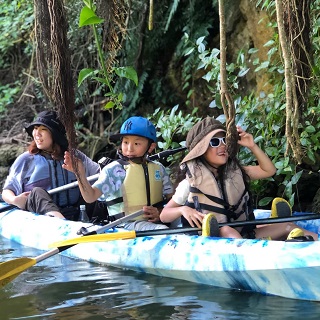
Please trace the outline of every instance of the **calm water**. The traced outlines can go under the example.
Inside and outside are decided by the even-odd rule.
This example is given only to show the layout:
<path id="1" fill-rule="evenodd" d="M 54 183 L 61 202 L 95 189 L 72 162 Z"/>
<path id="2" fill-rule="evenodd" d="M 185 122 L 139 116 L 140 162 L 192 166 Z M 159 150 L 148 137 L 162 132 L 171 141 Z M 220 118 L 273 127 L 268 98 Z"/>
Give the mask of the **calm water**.
<path id="1" fill-rule="evenodd" d="M 320 309 L 320 303 L 299 301 L 217 288 L 132 272 L 80 261 L 56 255 L 28 269 L 4 288 L 0 289 L 0 320 L 15 319 L 93 319 L 120 319 L 124 320 L 139 319 L 198 319 L 267 319 L 280 320 L 287 319 L 319 319 Z M 0 237 L 0 261 L 5 261 L 20 257 L 35 257 L 43 252 L 34 249 L 23 247 Z"/>

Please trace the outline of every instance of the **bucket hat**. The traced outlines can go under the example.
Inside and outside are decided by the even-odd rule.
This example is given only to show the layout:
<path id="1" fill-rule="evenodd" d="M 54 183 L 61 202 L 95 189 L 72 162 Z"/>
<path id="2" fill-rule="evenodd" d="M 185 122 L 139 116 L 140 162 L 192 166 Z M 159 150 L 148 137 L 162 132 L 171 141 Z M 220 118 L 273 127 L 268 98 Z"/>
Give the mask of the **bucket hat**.
<path id="1" fill-rule="evenodd" d="M 40 112 L 34 121 L 25 127 L 26 132 L 32 137 L 32 132 L 34 128 L 35 125 L 43 125 L 47 127 L 50 131 L 51 132 L 53 141 L 62 147 L 62 148 L 67 149 L 68 147 L 68 141 L 66 137 L 66 132 L 65 128 L 61 122 L 58 118 L 57 113 L 54 111 L 42 111 L 44 112 Z"/>
<path id="2" fill-rule="evenodd" d="M 186 141 L 186 145 L 189 151 L 185 158 L 180 162 L 183 163 L 199 157 L 205 153 L 208 148 L 210 140 L 213 136 L 219 132 L 226 132 L 224 125 L 219 121 L 210 117 L 206 117 L 206 118 L 194 125 L 187 135 Z"/>
<path id="3" fill-rule="evenodd" d="M 133 116 L 135 117 L 131 117 L 124 122 L 121 127 L 120 132 L 121 133 L 115 134 L 110 136 L 110 139 L 114 141 L 118 140 L 123 136 L 128 135 L 132 135 L 144 137 L 153 141 L 153 142 L 157 142 L 156 135 L 156 131 L 155 127 L 148 119 L 138 116 Z"/>

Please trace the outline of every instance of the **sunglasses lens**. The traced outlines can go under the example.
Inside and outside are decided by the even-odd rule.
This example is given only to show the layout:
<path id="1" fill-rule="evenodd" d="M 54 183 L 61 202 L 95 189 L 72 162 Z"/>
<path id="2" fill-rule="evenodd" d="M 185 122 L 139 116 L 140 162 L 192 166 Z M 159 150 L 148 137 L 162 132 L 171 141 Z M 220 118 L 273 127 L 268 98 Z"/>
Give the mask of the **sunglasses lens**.
<path id="1" fill-rule="evenodd" d="M 211 148 L 212 147 L 216 147 L 220 144 L 220 140 L 217 138 L 212 138 L 210 141 Z"/>

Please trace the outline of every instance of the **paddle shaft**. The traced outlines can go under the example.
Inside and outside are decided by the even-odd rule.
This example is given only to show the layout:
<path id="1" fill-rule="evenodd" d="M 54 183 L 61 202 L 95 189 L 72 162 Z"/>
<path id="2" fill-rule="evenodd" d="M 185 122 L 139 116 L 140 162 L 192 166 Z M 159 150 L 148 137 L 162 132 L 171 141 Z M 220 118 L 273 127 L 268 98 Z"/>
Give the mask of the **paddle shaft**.
<path id="1" fill-rule="evenodd" d="M 107 230 L 112 228 L 120 224 L 131 220 L 142 214 L 144 212 L 141 210 L 138 211 L 133 213 L 129 215 L 119 219 L 96 230 L 85 234 L 82 236 L 87 236 L 91 235 L 100 234 Z M 71 244 L 73 245 L 61 246 L 63 247 L 54 248 L 51 250 L 40 255 L 35 258 L 34 259 L 38 262 L 42 261 L 52 256 L 68 249 L 72 247 L 77 244 Z"/>
<path id="2" fill-rule="evenodd" d="M 153 160 L 165 158 L 178 152 L 182 151 L 186 149 L 185 147 L 181 147 L 179 148 L 168 150 L 162 151 L 154 155 L 149 156 L 148 159 Z M 63 186 L 58 187 L 48 191 L 49 194 L 54 194 L 63 191 L 73 188 L 77 187 L 79 184 L 78 180 L 74 182 L 70 183 Z M 87 178 L 87 179 L 89 182 L 97 180 L 99 176 L 99 173 L 88 177 Z"/>
<path id="3" fill-rule="evenodd" d="M 115 220 L 115 221 L 104 226 L 98 229 L 84 234 L 83 236 L 93 235 L 98 234 L 100 234 L 107 230 L 115 227 L 121 224 L 134 219 L 142 214 L 143 214 L 143 210 L 139 210 L 129 215 L 127 215 L 119 219 Z"/>
<path id="4" fill-rule="evenodd" d="M 306 215 L 301 215 L 279 218 L 271 218 L 261 219 L 246 221 L 238 221 L 223 223 L 219 223 L 219 227 L 227 226 L 234 227 L 241 227 L 251 225 L 259 225 L 279 223 L 290 222 L 302 220 L 307 220 L 320 219 L 320 214 L 308 214 Z M 137 231 L 136 234 L 137 237 L 159 235 L 170 234 L 185 233 L 201 231 L 203 230 L 200 228 L 196 228 L 190 227 L 188 228 L 183 228 L 163 229 L 159 230 L 141 231 Z"/>
<path id="5" fill-rule="evenodd" d="M 219 223 L 219 227 L 227 226 L 234 227 L 241 227 L 251 225 L 259 225 L 279 223 L 290 222 L 302 220 L 307 220 L 320 219 L 320 214 L 308 214 L 304 215 L 300 215 L 287 217 L 277 218 L 272 218 L 260 219 L 247 221 L 238 221 L 223 223 Z M 136 231 L 136 237 L 150 236 L 171 234 L 186 233 L 202 231 L 201 228 L 188 227 L 190 228 L 180 228 L 164 229 L 160 229 L 145 231 Z M 103 232 L 131 219 L 141 214 L 139 211 L 130 215 L 117 220 L 116 221 L 96 230 L 84 234 L 84 236 L 89 236 L 103 233 Z M 79 242 L 90 242 L 90 238 L 86 239 L 81 239 L 82 237 L 74 238 L 79 240 Z M 92 241 L 94 241 L 94 237 L 92 237 Z M 106 239 L 108 236 L 106 233 Z"/>
<path id="6" fill-rule="evenodd" d="M 137 237 L 154 236 L 163 235 L 167 235 L 183 233 L 188 233 L 192 232 L 196 234 L 203 229 L 190 227 L 190 228 L 156 229 L 158 230 L 140 231 L 124 231 L 114 232 L 102 234 L 87 234 L 86 233 L 87 237 L 79 237 L 53 243 L 52 246 L 59 248 L 63 248 L 65 246 L 78 244 L 82 243 L 99 242 L 134 239 Z M 320 214 L 309 214 L 307 215 L 301 215 L 293 217 L 274 218 L 254 220 L 252 221 L 244 221 L 225 223 L 220 223 L 218 227 L 229 226 L 236 227 L 248 225 L 255 225 L 268 224 L 288 222 L 302 220 L 320 219 Z"/>

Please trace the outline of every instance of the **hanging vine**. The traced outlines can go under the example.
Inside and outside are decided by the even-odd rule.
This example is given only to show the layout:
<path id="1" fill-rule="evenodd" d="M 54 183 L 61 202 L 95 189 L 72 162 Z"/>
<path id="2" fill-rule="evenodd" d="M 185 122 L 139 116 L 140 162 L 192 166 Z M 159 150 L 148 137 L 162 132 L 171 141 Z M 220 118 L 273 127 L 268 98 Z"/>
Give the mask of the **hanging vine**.
<path id="1" fill-rule="evenodd" d="M 35 14 L 36 53 L 37 61 L 37 70 L 44 90 L 54 109 L 57 110 L 60 120 L 65 126 L 70 149 L 72 156 L 74 166 L 77 173 L 77 163 L 73 158 L 76 148 L 76 134 L 74 126 L 75 120 L 75 104 L 74 91 L 71 67 L 71 61 L 67 36 L 68 25 L 64 8 L 63 0 L 34 0 Z"/>
<path id="2" fill-rule="evenodd" d="M 219 0 L 219 10 L 220 32 L 220 85 L 221 103 L 223 107 L 224 113 L 226 119 L 227 137 L 227 146 L 230 157 L 234 157 L 238 151 L 238 145 L 237 143 L 238 139 L 238 135 L 235 124 L 235 109 L 234 102 L 230 93 L 228 89 L 227 79 L 226 60 L 226 42 L 225 19 L 225 11 L 224 0 Z"/>
<path id="3" fill-rule="evenodd" d="M 282 54 L 284 64 L 285 76 L 286 100 L 286 117 L 285 132 L 287 143 L 286 154 L 288 155 L 291 149 L 295 161 L 300 164 L 302 160 L 303 153 L 301 147 L 298 128 L 300 120 L 299 106 L 296 89 L 296 76 L 294 66 L 294 57 L 291 53 L 290 48 L 292 45 L 286 35 L 284 24 L 284 5 L 287 5 L 287 0 L 275 0 L 279 38 Z"/>

